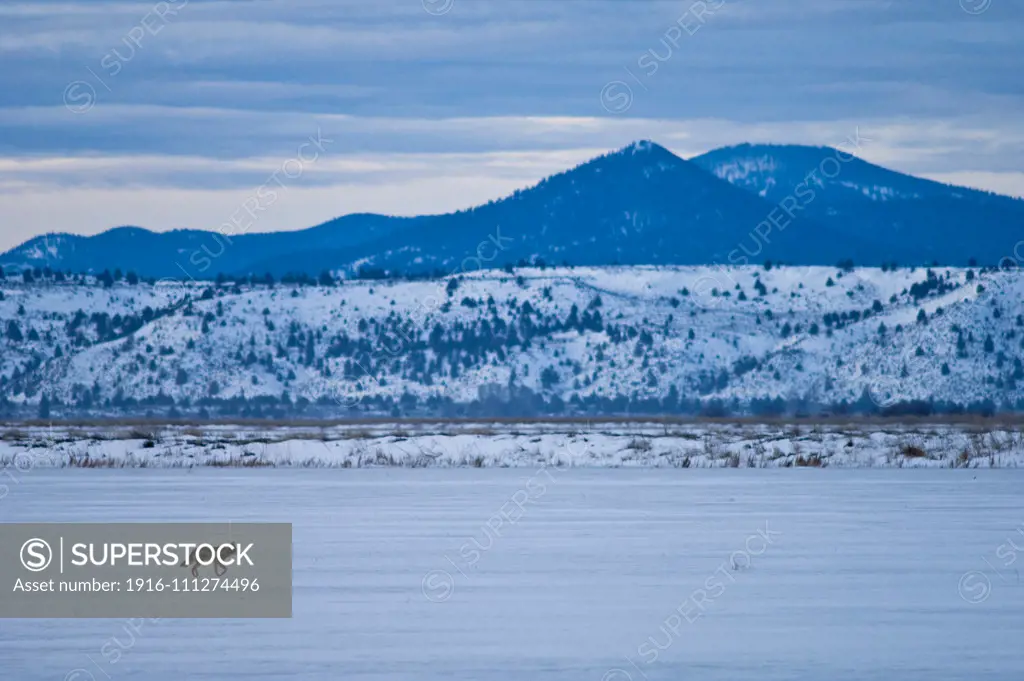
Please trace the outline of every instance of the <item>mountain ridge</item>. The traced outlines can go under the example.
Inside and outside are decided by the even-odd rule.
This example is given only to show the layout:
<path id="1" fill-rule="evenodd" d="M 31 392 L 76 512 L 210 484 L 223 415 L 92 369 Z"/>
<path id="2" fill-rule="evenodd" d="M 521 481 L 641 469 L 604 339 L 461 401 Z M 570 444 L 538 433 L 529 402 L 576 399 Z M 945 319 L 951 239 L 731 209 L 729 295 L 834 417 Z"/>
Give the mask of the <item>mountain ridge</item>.
<path id="1" fill-rule="evenodd" d="M 315 276 L 322 270 L 354 272 L 362 267 L 401 274 L 457 271 L 465 265 L 496 267 L 523 262 L 564 263 L 576 265 L 654 264 L 674 265 L 755 263 L 770 260 L 809 265 L 831 265 L 842 259 L 872 266 L 885 263 L 967 265 L 970 258 L 996 265 L 1016 243 L 1015 231 L 1024 225 L 1024 200 L 928 180 L 893 171 L 830 147 L 743 144 L 720 148 L 686 160 L 650 140 L 642 140 L 587 161 L 489 203 L 444 214 L 402 217 L 365 213 L 344 215 L 303 230 L 237 234 L 184 229 L 156 233 L 141 227 L 116 227 L 91 237 L 55 232 L 38 236 L 0 255 L 0 265 L 17 269 L 49 267 L 76 271 L 133 270 L 144 277 L 205 280 L 221 273 L 236 275 L 301 272 Z M 778 203 L 787 201 L 796 206 L 782 222 L 778 217 Z M 793 203 L 800 188 L 812 199 Z"/>
<path id="2" fill-rule="evenodd" d="M 943 264 L 968 265 L 972 259 L 989 265 L 1001 265 L 1009 258 L 1013 265 L 1019 265 L 1013 251 L 1024 223 L 1024 199 L 943 183 L 887 169 L 834 148 L 791 145 L 740 145 L 717 149 L 690 159 L 708 172 L 771 201 L 783 201 L 807 186 L 815 195 L 802 205 L 802 214 L 850 239 L 855 235 L 879 246 L 879 257 L 866 265 L 896 262 L 913 265 Z M 834 175 L 826 171 L 826 162 L 834 157 Z"/>
<path id="3" fill-rule="evenodd" d="M 846 413 L 934 413 L 959 409 L 1024 411 L 1024 322 L 1019 303 L 1024 295 L 1024 273 L 991 269 L 909 268 L 635 266 L 489 270 L 430 280 L 345 282 L 341 285 L 256 282 L 212 284 L 77 280 L 0 281 L 0 344 L 0 414 L 41 415 L 51 406 L 64 415 L 175 413 L 257 416 L 264 410 L 315 415 L 498 415 L 516 413 L 776 413 L 780 410 Z"/>

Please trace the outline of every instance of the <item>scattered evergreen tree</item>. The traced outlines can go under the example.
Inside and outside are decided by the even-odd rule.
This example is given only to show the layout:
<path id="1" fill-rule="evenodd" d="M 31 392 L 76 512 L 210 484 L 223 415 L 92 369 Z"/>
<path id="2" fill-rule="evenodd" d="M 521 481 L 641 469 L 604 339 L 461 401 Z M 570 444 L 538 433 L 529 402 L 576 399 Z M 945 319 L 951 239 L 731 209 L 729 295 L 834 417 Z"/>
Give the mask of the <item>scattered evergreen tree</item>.
<path id="1" fill-rule="evenodd" d="M 22 332 L 20 327 L 15 320 L 9 320 L 7 327 L 6 335 L 9 340 L 16 343 L 20 343 L 24 340 Z"/>

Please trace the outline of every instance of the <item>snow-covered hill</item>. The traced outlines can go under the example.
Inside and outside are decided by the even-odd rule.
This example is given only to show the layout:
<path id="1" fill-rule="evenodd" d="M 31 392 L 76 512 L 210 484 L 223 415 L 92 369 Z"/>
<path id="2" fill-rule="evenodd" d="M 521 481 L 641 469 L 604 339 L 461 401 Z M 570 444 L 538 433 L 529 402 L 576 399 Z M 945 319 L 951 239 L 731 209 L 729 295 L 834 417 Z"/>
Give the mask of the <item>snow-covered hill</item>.
<path id="1" fill-rule="evenodd" d="M 984 192 L 954 187 L 904 174 L 871 164 L 853 156 L 847 151 L 826 147 L 815 147 L 795 145 L 741 145 L 716 149 L 691 160 L 719 178 L 776 202 L 791 194 L 802 184 L 819 191 L 850 194 L 852 198 L 883 202 L 898 199 L 918 199 L 939 197 L 956 192 L 985 196 Z"/>
<path id="2" fill-rule="evenodd" d="M 933 263 L 968 265 L 973 261 L 994 266 L 1006 262 L 1019 266 L 1012 247 L 1018 243 L 1024 218 L 1024 200 L 922 179 L 869 163 L 854 155 L 861 146 L 871 147 L 871 140 L 860 138 L 859 133 L 839 149 L 796 145 L 741 145 L 717 149 L 689 160 L 710 173 L 793 214 L 799 215 L 836 234 L 851 255 L 839 256 L 866 264 L 897 263 L 918 265 Z M 790 263 L 829 264 L 840 260 L 794 260 L 787 255 L 784 259 Z M 852 254 L 857 251 L 870 253 L 870 257 Z"/>
<path id="3" fill-rule="evenodd" d="M 1024 408 L 1024 275 L 1017 272 L 958 269 L 895 269 L 659 267 L 618 267 L 476 272 L 438 280 L 344 282 L 333 286 L 173 284 L 4 282 L 0 307 L 0 408 L 19 415 L 124 414 L 265 416 L 390 414 L 487 415 L 546 413 L 816 413 L 843 410 L 945 410 L 956 404 L 982 410 Z"/>

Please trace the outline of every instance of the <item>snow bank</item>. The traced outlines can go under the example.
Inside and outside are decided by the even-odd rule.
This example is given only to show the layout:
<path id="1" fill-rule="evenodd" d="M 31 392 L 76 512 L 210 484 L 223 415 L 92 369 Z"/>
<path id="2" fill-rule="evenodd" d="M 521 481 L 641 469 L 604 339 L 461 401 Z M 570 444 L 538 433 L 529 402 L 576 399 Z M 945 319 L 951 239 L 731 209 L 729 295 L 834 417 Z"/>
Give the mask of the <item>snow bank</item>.
<path id="1" fill-rule="evenodd" d="M 130 468 L 199 466 L 349 468 L 389 466 L 406 467 L 656 467 L 703 468 L 736 467 L 770 468 L 783 467 L 916 467 L 1015 468 L 1024 463 L 1024 431 L 1011 427 L 986 429 L 971 425 L 898 426 L 873 424 L 801 426 L 738 424 L 599 424 L 529 423 L 525 424 L 461 423 L 457 424 L 380 424 L 324 428 L 215 426 L 201 428 L 165 427 L 148 431 L 124 427 L 91 430 L 61 427 L 8 430 L 0 441 L 0 463 L 10 475 L 36 467 Z"/>

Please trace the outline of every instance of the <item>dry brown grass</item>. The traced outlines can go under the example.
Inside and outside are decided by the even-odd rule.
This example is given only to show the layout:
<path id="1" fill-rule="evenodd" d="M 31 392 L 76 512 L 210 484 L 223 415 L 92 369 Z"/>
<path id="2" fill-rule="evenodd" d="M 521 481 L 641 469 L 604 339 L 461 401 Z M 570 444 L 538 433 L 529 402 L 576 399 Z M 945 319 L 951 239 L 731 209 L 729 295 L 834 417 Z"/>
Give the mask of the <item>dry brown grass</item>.
<path id="1" fill-rule="evenodd" d="M 493 428 L 485 427 L 475 427 L 473 428 L 469 428 L 457 431 L 453 431 L 453 433 L 481 436 L 489 437 L 498 434 Z"/>
<path id="2" fill-rule="evenodd" d="M 634 438 L 627 444 L 626 448 L 640 452 L 648 452 L 652 450 L 653 446 L 649 438 Z"/>
<path id="3" fill-rule="evenodd" d="M 143 468 L 148 468 L 150 461 L 146 458 L 137 458 L 130 456 L 123 459 L 118 458 L 92 457 L 85 455 L 70 454 L 63 466 L 69 468 L 100 469 Z"/>
<path id="4" fill-rule="evenodd" d="M 799 455 L 794 461 L 794 466 L 799 467 L 809 467 L 820 468 L 824 466 L 824 463 L 821 457 L 817 454 L 813 454 L 805 458 L 803 455 Z"/>
<path id="5" fill-rule="evenodd" d="M 595 426 L 599 424 L 618 426 L 630 424 L 681 425 L 724 424 L 751 425 L 801 426 L 828 425 L 928 426 L 937 425 L 972 425 L 985 430 L 999 427 L 1024 426 L 1024 413 L 1018 414 L 1001 414 L 990 417 L 966 414 L 938 415 L 917 417 L 905 416 L 882 417 L 854 416 L 830 416 L 791 418 L 785 417 L 735 417 L 719 418 L 684 416 L 585 416 L 551 417 L 434 418 L 429 417 L 401 418 L 380 417 L 351 419 L 218 419 L 207 421 L 198 421 L 194 419 L 154 419 L 134 418 L 46 420 L 20 419 L 3 422 L 13 427 L 45 427 L 51 425 L 89 427 L 137 427 L 155 428 L 167 426 L 196 427 L 200 428 L 208 426 L 293 427 L 317 428 L 350 426 L 453 425 L 491 424 L 504 426 L 526 424 L 570 424 Z"/>
<path id="6" fill-rule="evenodd" d="M 131 430 L 127 435 L 127 439 L 150 441 L 155 441 L 159 438 L 159 434 L 157 431 L 150 429 L 145 429 L 137 428 Z"/>
<path id="7" fill-rule="evenodd" d="M 922 448 L 915 445 L 904 444 L 900 449 L 900 454 L 906 458 L 927 458 L 927 453 Z"/>
<path id="8" fill-rule="evenodd" d="M 215 458 L 204 461 L 202 465 L 215 468 L 271 468 L 276 467 L 277 463 L 258 457 L 248 457 L 241 456 L 224 459 Z"/>

